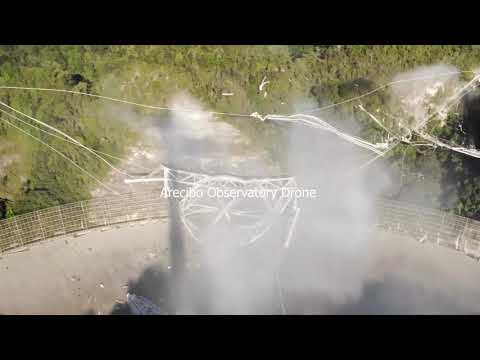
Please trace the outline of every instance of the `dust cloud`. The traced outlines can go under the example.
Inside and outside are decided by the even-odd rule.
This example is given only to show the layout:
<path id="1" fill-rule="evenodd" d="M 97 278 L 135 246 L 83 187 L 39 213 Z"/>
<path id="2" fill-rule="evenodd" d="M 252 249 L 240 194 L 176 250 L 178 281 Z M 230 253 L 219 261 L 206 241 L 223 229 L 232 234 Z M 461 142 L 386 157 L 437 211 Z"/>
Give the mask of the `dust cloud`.
<path id="1" fill-rule="evenodd" d="M 391 86 L 392 100 L 391 107 L 395 102 L 406 115 L 401 118 L 401 127 L 416 128 L 430 115 L 442 109 L 448 102 L 450 97 L 461 85 L 459 78 L 459 71 L 455 66 L 440 64 L 436 65 L 420 67 L 408 72 L 400 73 L 391 80 L 396 83 Z M 446 113 L 441 113 L 440 116 L 445 118 Z M 407 123 L 408 118 L 413 119 Z"/>
<path id="2" fill-rule="evenodd" d="M 202 243 L 192 259 L 187 250 L 195 240 L 186 232 L 179 214 L 179 200 L 170 200 L 172 220 L 170 238 L 171 246 L 176 252 L 173 269 L 175 275 L 173 300 L 176 313 L 247 314 L 407 313 L 431 312 L 457 313 L 478 311 L 475 301 L 478 292 L 466 269 L 473 269 L 467 259 L 448 260 L 458 254 L 443 253 L 424 247 L 418 248 L 412 239 L 397 238 L 374 231 L 376 211 L 375 201 L 390 184 L 390 171 L 379 161 L 363 171 L 357 171 L 359 166 L 374 155 L 319 130 L 293 125 L 289 129 L 286 165 L 290 175 L 295 176 L 300 189 L 317 188 L 317 197 L 299 200 L 300 214 L 289 250 L 283 247 L 287 220 L 281 219 L 253 244 L 246 247 L 237 246 L 243 241 L 240 223 L 220 221 L 199 231 Z M 159 125 L 149 128 L 149 136 L 166 148 L 166 163 L 191 171 L 205 171 L 212 174 L 231 174 L 244 175 L 266 173 L 266 161 L 248 162 L 250 154 L 240 155 L 248 146 L 231 147 L 231 143 L 241 144 L 241 134 L 231 127 L 217 121 L 191 96 L 182 94 L 171 101 L 174 107 L 196 109 L 191 113 L 169 113 Z M 425 82 L 417 88 L 399 86 L 392 90 L 404 107 L 418 121 L 431 110 L 425 102 L 425 96 L 407 98 L 412 92 L 434 96 L 448 85 L 458 86 L 458 78 L 454 75 L 447 79 Z M 394 78 L 399 79 L 456 71 L 443 65 L 431 68 L 423 68 Z M 469 296 L 468 300 L 451 296 L 450 289 Z M 235 159 L 243 162 L 246 170 L 239 171 Z M 265 208 L 253 206 L 258 212 L 265 212 Z M 323 119 L 334 124 L 335 118 Z M 440 273 L 444 281 L 438 281 Z"/>

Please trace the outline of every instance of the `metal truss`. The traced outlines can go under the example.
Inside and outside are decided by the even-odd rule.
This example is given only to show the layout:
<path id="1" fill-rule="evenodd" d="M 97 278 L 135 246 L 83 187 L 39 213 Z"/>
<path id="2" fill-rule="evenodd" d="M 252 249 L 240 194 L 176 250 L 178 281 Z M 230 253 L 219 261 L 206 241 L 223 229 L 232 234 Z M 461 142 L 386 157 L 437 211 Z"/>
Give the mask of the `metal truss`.
<path id="1" fill-rule="evenodd" d="M 288 227 L 287 236 L 284 242 L 285 247 L 289 247 L 299 210 L 294 191 L 298 188 L 294 177 L 250 178 L 228 175 L 213 175 L 201 174 L 164 167 L 164 189 L 181 188 L 186 195 L 179 201 L 179 209 L 180 217 L 187 231 L 198 243 L 203 244 L 210 239 L 209 234 L 216 229 L 224 228 L 236 239 L 241 239 L 238 245 L 243 246 L 252 244 L 267 234 L 271 228 L 281 220 L 287 218 Z"/>

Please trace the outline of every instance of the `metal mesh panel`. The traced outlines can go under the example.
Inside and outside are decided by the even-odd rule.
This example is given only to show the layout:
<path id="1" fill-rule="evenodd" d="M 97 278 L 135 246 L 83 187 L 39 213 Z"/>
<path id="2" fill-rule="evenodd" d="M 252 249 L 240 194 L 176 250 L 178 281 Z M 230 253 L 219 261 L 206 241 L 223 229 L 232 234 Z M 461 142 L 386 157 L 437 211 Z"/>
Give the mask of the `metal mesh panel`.
<path id="1" fill-rule="evenodd" d="M 158 219 L 168 217 L 168 203 L 159 190 L 155 191 L 122 194 L 118 196 L 111 196 L 73 203 L 40 210 L 7 219 L 0 220 L 0 253 L 40 241 L 59 236 L 84 231 L 92 228 L 113 226 L 131 222 Z M 382 199 L 377 201 L 377 226 L 385 230 L 412 236 L 418 240 L 433 242 L 462 252 L 476 259 L 480 259 L 480 222 L 441 211 L 418 207 L 413 205 L 391 200 Z"/>
<path id="2" fill-rule="evenodd" d="M 412 236 L 421 242 L 428 241 L 463 252 L 472 257 L 478 259 L 480 258 L 480 222 L 442 211 L 418 207 L 413 205 L 391 200 L 382 199 L 378 201 L 378 214 L 377 225 L 386 230 L 406 234 Z"/>
<path id="3" fill-rule="evenodd" d="M 168 203 L 158 190 L 145 193 L 131 193 L 94 199 L 43 209 L 0 221 L 0 253 L 40 241 L 67 234 L 76 233 L 90 229 L 131 222 L 163 218 L 168 217 Z"/>

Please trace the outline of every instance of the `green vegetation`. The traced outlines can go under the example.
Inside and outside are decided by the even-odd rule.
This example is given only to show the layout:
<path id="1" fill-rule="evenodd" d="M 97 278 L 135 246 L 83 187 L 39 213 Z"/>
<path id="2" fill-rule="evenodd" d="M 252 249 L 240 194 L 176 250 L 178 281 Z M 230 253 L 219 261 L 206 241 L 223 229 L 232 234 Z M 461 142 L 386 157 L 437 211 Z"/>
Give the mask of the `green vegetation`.
<path id="1" fill-rule="evenodd" d="M 316 46 L 0 46 L 0 85 L 67 89 L 126 99 L 147 104 L 166 105 L 176 92 L 185 90 L 215 111 L 241 113 L 291 113 L 299 103 L 309 107 L 340 101 L 365 92 L 389 81 L 395 74 L 420 66 L 440 63 L 453 65 L 463 70 L 471 70 L 480 66 L 480 49 L 468 46 Z M 0 218 L 34 209 L 87 198 L 97 183 L 48 148 L 0 121 L 0 159 L 12 158 L 10 162 L 0 162 Z M 117 119 L 105 101 L 81 96 L 30 91 L 0 89 L 0 100 L 15 108 L 61 129 L 91 148 L 123 157 L 129 144 L 133 144 L 139 136 L 132 127 Z M 422 201 L 438 206 L 448 207 L 464 215 L 479 216 L 480 176 L 475 170 L 476 160 L 441 150 L 420 152 L 402 145 L 392 152 L 388 160 L 395 167 L 423 173 L 429 182 Z M 108 167 L 81 149 L 33 129 L 3 114 L 1 118 L 9 121 L 31 133 L 64 153 L 90 172 L 101 178 L 107 177 Z M 274 159 L 282 158 L 282 131 L 272 125 L 237 119 L 225 119 L 249 135 L 256 145 L 269 148 Z M 336 118 L 347 119 L 352 112 L 364 126 L 362 136 L 378 140 L 385 133 L 350 103 L 323 114 L 335 114 Z M 374 109 L 390 102 L 387 90 L 363 99 L 366 107 Z M 460 136 L 454 124 L 462 120 L 461 116 L 437 131 L 450 140 Z M 267 98 L 259 93 L 258 86 L 265 75 L 269 81 Z M 132 109 L 142 114 L 154 114 L 144 109 Z M 233 92 L 236 96 L 224 97 L 221 92 Z M 418 185 L 404 184 L 405 189 Z"/>

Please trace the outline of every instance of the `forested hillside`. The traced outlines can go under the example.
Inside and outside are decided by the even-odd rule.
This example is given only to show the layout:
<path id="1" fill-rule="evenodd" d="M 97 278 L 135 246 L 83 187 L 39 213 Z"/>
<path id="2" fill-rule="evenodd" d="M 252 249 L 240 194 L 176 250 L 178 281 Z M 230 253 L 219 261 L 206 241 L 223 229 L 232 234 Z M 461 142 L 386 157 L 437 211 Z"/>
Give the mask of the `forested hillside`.
<path id="1" fill-rule="evenodd" d="M 420 66 L 441 63 L 455 66 L 462 70 L 473 70 L 480 66 L 480 49 L 469 46 L 319 46 L 0 46 L 0 86 L 18 86 L 65 89 L 109 96 L 152 105 L 166 105 L 174 93 L 185 90 L 215 111 L 241 113 L 290 113 L 300 107 L 336 102 L 365 92 L 390 81 L 395 74 Z M 0 217 L 10 216 L 34 209 L 87 198 L 97 183 L 50 149 L 4 121 L 0 121 Z M 67 94 L 0 89 L 0 101 L 27 114 L 53 125 L 91 148 L 121 157 L 140 135 L 131 124 L 117 120 L 103 100 Z M 393 168 L 402 168 L 405 173 L 423 173 L 424 182 L 406 181 L 397 197 L 415 188 L 423 203 L 449 208 L 463 215 L 478 217 L 480 213 L 480 166 L 477 160 L 443 150 L 421 152 L 402 144 L 387 158 Z M 2 112 L 0 118 L 34 135 L 73 159 L 84 168 L 102 178 L 108 175 L 108 167 L 80 148 L 36 130 Z M 460 141 L 478 139 L 480 129 L 475 126 L 475 102 L 470 102 L 443 127 L 433 130 L 443 137 Z M 275 158 L 282 158 L 282 132 L 272 124 L 226 119 L 249 135 L 256 144 L 267 147 Z M 370 139 L 382 136 L 382 130 L 349 104 L 328 112 L 339 118 L 354 113 L 359 122 L 364 125 L 363 135 Z M 366 106 L 374 108 L 388 103 L 388 91 L 384 90 L 362 100 Z M 258 87 L 265 75 L 268 80 L 267 95 L 260 93 Z M 457 130 L 457 123 L 464 123 L 465 135 Z M 135 109 L 138 113 L 154 115 L 154 111 Z M 225 92 L 234 93 L 234 96 L 221 96 Z M 7 111 L 6 106 L 0 106 L 0 110 Z M 30 124 L 25 117 L 18 117 Z"/>

